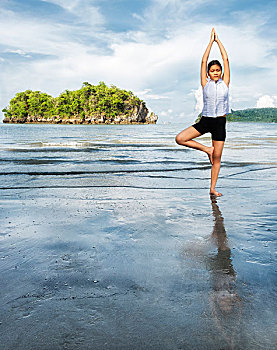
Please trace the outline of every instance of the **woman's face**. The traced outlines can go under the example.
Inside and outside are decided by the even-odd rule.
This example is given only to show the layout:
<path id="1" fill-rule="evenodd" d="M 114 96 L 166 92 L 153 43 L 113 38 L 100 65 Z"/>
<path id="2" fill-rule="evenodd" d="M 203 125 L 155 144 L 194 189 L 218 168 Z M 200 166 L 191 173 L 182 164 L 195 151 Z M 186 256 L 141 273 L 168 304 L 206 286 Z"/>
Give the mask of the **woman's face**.
<path id="1" fill-rule="evenodd" d="M 211 79 L 215 81 L 216 83 L 221 77 L 222 72 L 220 66 L 216 65 L 212 65 L 210 68 L 209 72 L 208 73 Z"/>

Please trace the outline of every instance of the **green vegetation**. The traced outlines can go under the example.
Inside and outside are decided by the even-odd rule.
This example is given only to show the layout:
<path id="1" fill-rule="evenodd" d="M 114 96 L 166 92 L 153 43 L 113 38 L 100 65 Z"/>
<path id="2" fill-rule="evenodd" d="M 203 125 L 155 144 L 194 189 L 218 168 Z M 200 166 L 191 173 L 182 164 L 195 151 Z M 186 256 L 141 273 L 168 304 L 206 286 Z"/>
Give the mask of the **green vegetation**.
<path id="1" fill-rule="evenodd" d="M 104 82 L 100 82 L 97 86 L 92 85 L 88 82 L 84 82 L 81 89 L 74 91 L 67 90 L 55 98 L 45 93 L 37 91 L 28 90 L 24 92 L 17 93 L 15 97 L 11 99 L 9 106 L 3 110 L 5 117 L 4 122 L 20 123 L 37 122 L 62 123 L 73 123 L 77 124 L 84 123 L 113 123 L 146 122 L 148 111 L 144 102 L 137 97 L 130 91 L 122 90 L 113 85 L 110 87 L 106 86 Z"/>
<path id="2" fill-rule="evenodd" d="M 277 108 L 252 108 L 250 109 L 246 109 L 242 110 L 232 111 L 231 115 L 227 115 L 227 121 L 235 121 L 254 122 L 277 123 Z"/>
<path id="3" fill-rule="evenodd" d="M 236 111 L 232 110 L 230 115 L 227 115 L 227 121 L 230 122 L 242 121 L 243 122 L 258 122 L 273 123 L 277 123 L 277 108 L 253 108 L 249 109 L 239 110 Z M 202 114 L 199 114 L 196 120 L 197 123 L 200 119 Z"/>

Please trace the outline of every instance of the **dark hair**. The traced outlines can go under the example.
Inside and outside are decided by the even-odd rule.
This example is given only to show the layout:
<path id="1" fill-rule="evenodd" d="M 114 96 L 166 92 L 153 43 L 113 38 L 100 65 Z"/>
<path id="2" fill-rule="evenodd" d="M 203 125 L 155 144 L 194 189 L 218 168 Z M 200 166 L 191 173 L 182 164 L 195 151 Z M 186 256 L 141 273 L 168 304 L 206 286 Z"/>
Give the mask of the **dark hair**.
<path id="1" fill-rule="evenodd" d="M 209 72 L 209 71 L 211 67 L 211 66 L 216 65 L 220 67 L 220 68 L 222 72 L 222 67 L 221 63 L 217 60 L 213 60 L 209 62 L 207 71 Z"/>

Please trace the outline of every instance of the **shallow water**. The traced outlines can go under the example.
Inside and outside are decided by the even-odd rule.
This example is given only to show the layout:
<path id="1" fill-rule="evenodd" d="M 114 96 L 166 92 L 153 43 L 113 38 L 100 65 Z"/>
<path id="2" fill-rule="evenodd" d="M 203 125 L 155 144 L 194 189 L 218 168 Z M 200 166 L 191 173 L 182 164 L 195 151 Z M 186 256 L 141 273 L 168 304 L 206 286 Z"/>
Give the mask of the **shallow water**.
<path id="1" fill-rule="evenodd" d="M 228 138 L 225 145 L 218 188 L 225 195 L 213 203 L 208 196 L 210 169 L 207 157 L 202 153 L 176 145 L 173 138 L 184 127 L 180 125 L 117 126 L 1 125 L 0 164 L 1 221 L 0 244 L 1 302 L 0 311 L 1 349 L 228 349 L 275 349 L 277 344 L 276 299 L 276 221 L 277 124 L 228 123 Z M 210 139 L 204 135 L 201 142 L 209 144 Z"/>

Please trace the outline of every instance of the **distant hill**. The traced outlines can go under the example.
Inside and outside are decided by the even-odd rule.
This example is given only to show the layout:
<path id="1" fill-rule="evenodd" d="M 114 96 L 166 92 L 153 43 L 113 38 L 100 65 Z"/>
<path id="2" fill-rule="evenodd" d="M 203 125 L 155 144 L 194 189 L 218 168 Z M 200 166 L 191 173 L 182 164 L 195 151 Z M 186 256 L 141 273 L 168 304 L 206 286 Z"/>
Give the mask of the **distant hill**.
<path id="1" fill-rule="evenodd" d="M 236 110 L 237 111 L 232 110 L 232 114 L 227 116 L 227 121 L 235 121 L 254 122 L 277 123 L 277 108 L 250 108 L 252 109 Z"/>
<path id="2" fill-rule="evenodd" d="M 277 108 L 249 108 L 251 109 L 237 110 L 232 110 L 230 115 L 227 116 L 227 121 L 232 122 L 242 121 L 243 122 L 256 122 L 273 123 L 277 123 Z M 196 120 L 197 123 L 201 118 L 201 114 L 199 114 L 197 119 Z"/>

